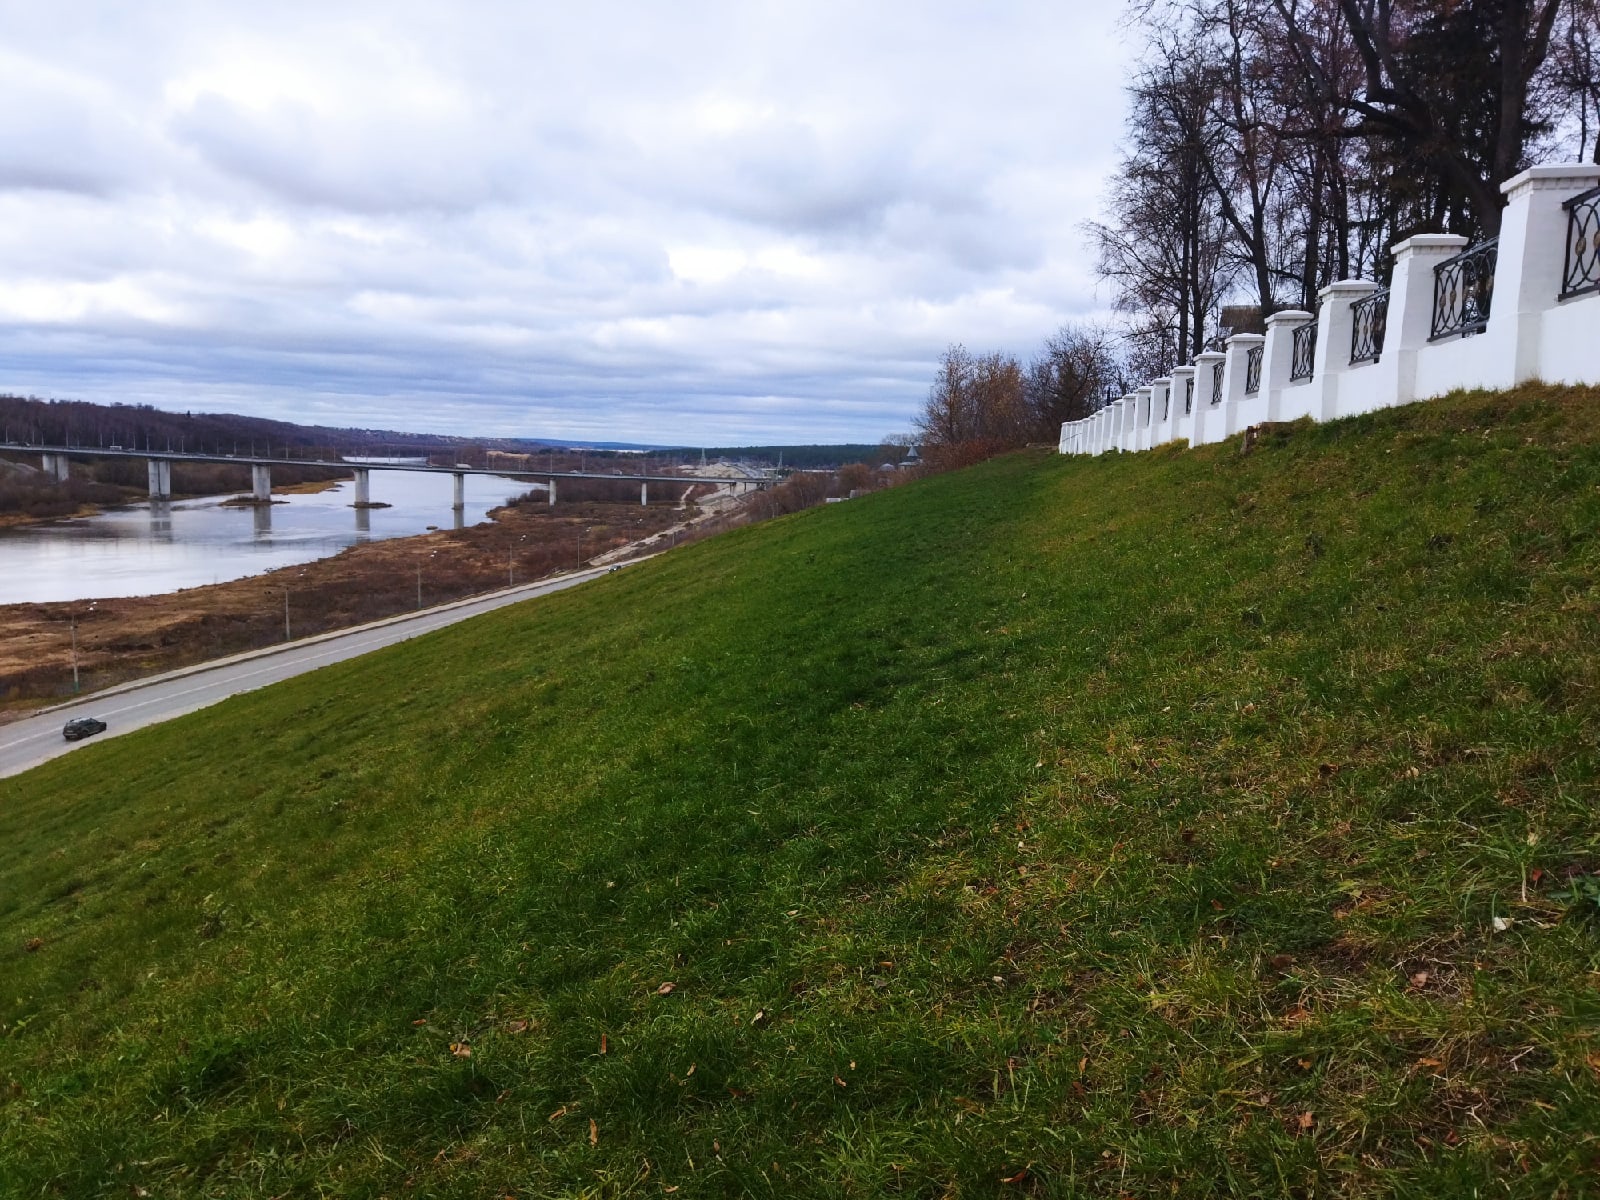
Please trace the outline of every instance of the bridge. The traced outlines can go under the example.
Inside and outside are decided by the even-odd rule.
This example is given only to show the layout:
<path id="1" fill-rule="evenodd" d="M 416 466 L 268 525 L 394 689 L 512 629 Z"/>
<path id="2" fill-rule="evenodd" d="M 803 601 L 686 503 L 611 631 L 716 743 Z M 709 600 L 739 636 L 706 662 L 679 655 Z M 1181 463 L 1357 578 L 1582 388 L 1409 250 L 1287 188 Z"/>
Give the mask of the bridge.
<path id="1" fill-rule="evenodd" d="M 558 480 L 639 481 L 641 505 L 647 505 L 649 484 L 709 484 L 741 491 L 762 490 L 776 481 L 768 476 L 749 476 L 743 479 L 720 476 L 605 473 L 593 471 L 560 472 L 532 469 L 472 467 L 461 464 L 446 467 L 419 463 L 366 462 L 347 459 L 300 459 L 289 457 L 94 447 L 55 446 L 0 443 L 0 450 L 39 454 L 45 475 L 59 482 L 68 479 L 70 459 L 141 459 L 147 461 L 149 497 L 154 500 L 171 499 L 171 467 L 174 462 L 248 465 L 251 469 L 253 498 L 262 503 L 270 502 L 272 466 L 316 466 L 350 470 L 355 476 L 355 508 L 372 507 L 370 477 L 373 470 L 449 474 L 454 476 L 453 508 L 464 509 L 464 483 L 466 475 L 488 475 L 546 482 L 549 505 L 556 505 Z"/>

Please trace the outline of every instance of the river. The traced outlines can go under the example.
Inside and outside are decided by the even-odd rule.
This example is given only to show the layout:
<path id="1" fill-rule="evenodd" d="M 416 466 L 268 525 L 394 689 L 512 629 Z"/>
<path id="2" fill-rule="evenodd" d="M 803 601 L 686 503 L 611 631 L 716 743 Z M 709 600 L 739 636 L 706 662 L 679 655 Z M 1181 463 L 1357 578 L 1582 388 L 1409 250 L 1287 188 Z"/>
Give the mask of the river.
<path id="1" fill-rule="evenodd" d="M 351 545 L 481 522 L 490 510 L 535 487 L 530 481 L 480 475 L 465 476 L 465 509 L 452 512 L 452 474 L 385 470 L 373 467 L 370 497 L 392 507 L 355 510 L 353 480 L 319 493 L 277 495 L 272 506 L 225 506 L 228 496 L 130 505 L 93 516 L 0 530 L 0 604 L 60 601 L 155 594 L 235 579 L 330 556 Z"/>

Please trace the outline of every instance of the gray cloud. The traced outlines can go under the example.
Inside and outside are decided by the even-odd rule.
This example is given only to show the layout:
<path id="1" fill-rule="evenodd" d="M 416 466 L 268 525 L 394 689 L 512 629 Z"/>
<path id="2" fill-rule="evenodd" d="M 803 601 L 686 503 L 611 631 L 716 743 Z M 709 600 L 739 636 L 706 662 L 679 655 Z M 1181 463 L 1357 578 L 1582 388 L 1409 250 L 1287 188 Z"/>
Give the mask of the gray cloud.
<path id="1" fill-rule="evenodd" d="M 696 441 L 872 438 L 907 426 L 946 343 L 1028 352 L 1062 320 L 1098 309 L 1077 228 L 1093 211 L 1121 123 L 1115 15 L 1032 2 L 758 6 L 691 0 L 672 9 L 603 0 L 590 6 L 392 3 L 248 5 L 180 0 L 150 9 L 93 3 L 70 12 L 0 0 L 9 33 L 0 74 L 0 390 L 459 432 Z"/>

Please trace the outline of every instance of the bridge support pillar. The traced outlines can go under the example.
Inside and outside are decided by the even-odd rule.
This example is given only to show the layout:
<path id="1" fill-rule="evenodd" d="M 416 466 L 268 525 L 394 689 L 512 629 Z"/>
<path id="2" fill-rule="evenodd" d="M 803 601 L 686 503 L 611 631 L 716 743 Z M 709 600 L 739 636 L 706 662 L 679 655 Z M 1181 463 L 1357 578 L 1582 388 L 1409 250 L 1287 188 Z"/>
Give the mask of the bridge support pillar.
<path id="1" fill-rule="evenodd" d="M 354 469 L 355 488 L 355 507 L 364 508 L 370 505 L 371 501 L 370 492 L 370 470 L 358 468 Z"/>
<path id="2" fill-rule="evenodd" d="M 555 479 L 551 478 L 548 483 L 548 506 L 554 506 L 557 502 L 557 488 Z"/>
<path id="3" fill-rule="evenodd" d="M 171 474 L 171 463 L 165 460 L 147 459 L 148 489 L 149 497 L 153 500 L 168 500 L 172 497 Z"/>
<path id="4" fill-rule="evenodd" d="M 56 482 L 66 482 L 70 477 L 69 459 L 63 454 L 43 454 L 40 459 L 43 472 L 51 479 Z"/>
<path id="5" fill-rule="evenodd" d="M 270 502 L 272 488 L 270 474 L 270 468 L 268 464 L 257 463 L 252 465 L 253 496 L 256 501 Z"/>
<path id="6" fill-rule="evenodd" d="M 453 500 L 452 505 L 453 509 L 459 511 L 464 509 L 464 488 L 465 474 L 461 472 L 455 472 L 453 478 Z"/>
<path id="7" fill-rule="evenodd" d="M 648 507 L 648 482 L 641 482 L 641 507 Z"/>

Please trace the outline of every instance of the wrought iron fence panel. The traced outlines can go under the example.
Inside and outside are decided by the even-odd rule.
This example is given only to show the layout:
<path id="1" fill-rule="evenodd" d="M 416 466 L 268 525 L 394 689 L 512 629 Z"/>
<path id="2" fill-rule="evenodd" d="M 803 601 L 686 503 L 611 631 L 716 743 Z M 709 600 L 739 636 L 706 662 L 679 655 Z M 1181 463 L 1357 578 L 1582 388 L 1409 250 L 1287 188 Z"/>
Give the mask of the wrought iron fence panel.
<path id="1" fill-rule="evenodd" d="M 1263 354 L 1263 347 L 1258 345 L 1248 348 L 1246 359 L 1246 373 L 1244 391 L 1246 395 L 1259 393 Z"/>
<path id="2" fill-rule="evenodd" d="M 1600 186 L 1566 200 L 1563 206 L 1568 212 L 1566 252 L 1561 299 L 1600 290 Z"/>
<path id="3" fill-rule="evenodd" d="M 1388 289 L 1381 289 L 1356 302 L 1351 306 L 1352 318 L 1352 337 L 1350 363 L 1378 362 L 1383 347 L 1390 294 Z"/>
<path id="4" fill-rule="evenodd" d="M 1194 380 L 1192 375 L 1185 377 L 1184 384 L 1184 416 L 1191 415 L 1193 404 Z"/>
<path id="5" fill-rule="evenodd" d="M 1435 266 L 1433 310 L 1430 340 L 1481 332 L 1486 328 L 1490 312 L 1499 239 L 1492 237 Z"/>
<path id="6" fill-rule="evenodd" d="M 1318 328 L 1318 322 L 1313 320 L 1293 330 L 1292 357 L 1290 377 L 1291 382 L 1312 379 L 1314 372 L 1314 362 Z"/>
<path id="7" fill-rule="evenodd" d="M 1213 392 L 1210 403 L 1214 405 L 1220 403 L 1223 397 L 1224 374 L 1225 360 L 1219 360 L 1213 364 Z"/>

